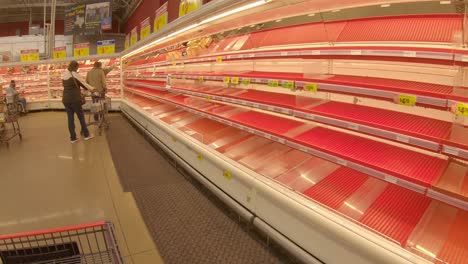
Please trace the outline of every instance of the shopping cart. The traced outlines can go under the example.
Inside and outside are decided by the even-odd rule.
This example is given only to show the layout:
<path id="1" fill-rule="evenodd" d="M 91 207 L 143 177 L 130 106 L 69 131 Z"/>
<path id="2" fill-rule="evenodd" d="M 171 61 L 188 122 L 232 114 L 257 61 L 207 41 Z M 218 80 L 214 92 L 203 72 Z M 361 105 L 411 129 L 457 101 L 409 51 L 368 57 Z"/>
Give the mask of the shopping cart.
<path id="1" fill-rule="evenodd" d="M 124 263 L 120 253 L 116 239 L 113 225 L 109 222 L 101 221 L 101 222 L 48 230 L 0 236 L 0 264 L 9 264 L 30 263 L 38 264 L 49 263 L 64 264 L 87 263 L 91 264 L 104 263 L 120 264 Z"/>
<path id="2" fill-rule="evenodd" d="M 87 125 L 96 125 L 97 130 L 99 135 L 101 135 L 103 129 L 107 129 L 108 128 L 110 124 L 107 117 L 109 110 L 111 107 L 111 98 L 109 97 L 100 97 L 95 99 L 98 101 L 94 101 L 90 106 L 90 109 L 88 115 L 88 121 Z M 95 114 L 98 117 L 97 122 L 94 118 Z"/>
<path id="3" fill-rule="evenodd" d="M 9 148 L 9 141 L 18 136 L 22 141 L 22 136 L 20 127 L 18 119 L 19 119 L 19 113 L 16 100 L 15 101 L 14 96 L 7 95 L 4 101 L 0 101 L 0 143 L 5 143 Z"/>

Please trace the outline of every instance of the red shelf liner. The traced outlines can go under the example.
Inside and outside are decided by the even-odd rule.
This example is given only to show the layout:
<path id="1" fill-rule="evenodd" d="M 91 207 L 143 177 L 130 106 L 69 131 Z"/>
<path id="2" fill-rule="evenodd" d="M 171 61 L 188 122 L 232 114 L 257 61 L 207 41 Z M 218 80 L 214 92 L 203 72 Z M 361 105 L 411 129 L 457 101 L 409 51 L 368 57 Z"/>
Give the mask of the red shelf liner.
<path id="1" fill-rule="evenodd" d="M 445 144 L 453 147 L 465 149 L 465 150 L 468 149 L 468 127 L 463 126 L 459 125 L 455 125 L 453 126 L 452 127 L 451 132 L 447 139 L 442 142 Z"/>
<path id="2" fill-rule="evenodd" d="M 320 127 L 316 127 L 290 140 L 294 141 L 303 145 L 352 161 L 359 163 L 395 176 L 421 185 L 427 187 L 432 185 L 442 174 L 448 165 L 448 161 L 406 149 L 353 135 Z M 251 111 L 247 111 L 231 116 L 229 119 L 238 123 L 273 134 L 280 136 L 295 128 L 305 123 L 281 117 L 260 112 Z M 180 97 L 176 101 L 182 105 L 186 105 L 184 100 L 189 97 L 181 96 L 176 96 L 169 98 L 172 100 L 176 97 Z M 210 109 L 212 114 L 221 115 L 218 113 L 213 113 L 213 109 Z M 227 109 L 237 109 L 232 106 Z"/>
<path id="3" fill-rule="evenodd" d="M 275 116 L 264 113 L 252 111 L 248 111 L 243 113 L 237 114 L 231 117 L 230 119 L 239 123 L 245 125 L 271 133 L 278 135 L 284 134 L 290 130 L 304 124 L 301 122 L 283 118 L 278 116 Z"/>
<path id="4" fill-rule="evenodd" d="M 204 118 L 199 120 L 198 120 L 186 126 L 186 127 L 195 131 L 198 133 L 203 135 L 217 132 L 218 131 L 227 128 L 228 126 L 216 121 L 211 120 L 211 119 Z"/>
<path id="5" fill-rule="evenodd" d="M 423 195 L 395 185 L 389 185 L 363 215 L 360 221 L 363 224 L 397 241 L 404 247 L 411 233 L 421 218 L 431 201 L 431 199 Z"/>
<path id="6" fill-rule="evenodd" d="M 466 264 L 468 259 L 468 211 L 459 210 L 455 221 L 450 230 L 448 237 L 445 242 L 437 257 L 451 264 Z"/>
<path id="7" fill-rule="evenodd" d="M 345 167 L 341 167 L 310 188 L 305 191 L 304 194 L 321 203 L 333 209 L 338 209 L 348 197 L 352 194 L 367 180 L 369 176 L 360 172 Z"/>
<path id="8" fill-rule="evenodd" d="M 398 177 L 427 187 L 433 184 L 443 172 L 449 163 L 445 160 L 380 142 L 357 136 L 331 130 L 325 128 L 317 127 L 306 132 L 294 138 L 297 142 L 310 147 L 321 150 L 348 160 L 362 164 Z"/>
<path id="9" fill-rule="evenodd" d="M 330 117 L 333 118 L 384 129 L 398 133 L 408 134 L 417 137 L 439 142 L 443 139 L 447 138 L 452 127 L 452 123 L 435 119 L 409 114 L 360 105 L 331 101 L 305 110 L 308 112 Z"/>

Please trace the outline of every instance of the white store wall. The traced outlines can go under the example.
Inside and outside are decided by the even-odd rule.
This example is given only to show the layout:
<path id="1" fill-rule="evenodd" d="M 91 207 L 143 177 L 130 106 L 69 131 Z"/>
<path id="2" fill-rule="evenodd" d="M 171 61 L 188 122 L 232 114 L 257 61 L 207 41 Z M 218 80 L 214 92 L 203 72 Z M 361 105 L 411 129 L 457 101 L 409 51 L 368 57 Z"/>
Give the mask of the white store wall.
<path id="1" fill-rule="evenodd" d="M 44 36 L 38 35 L 39 36 L 31 35 L 25 35 L 20 37 L 18 36 L 0 37 L 0 53 L 3 54 L 6 52 L 11 54 L 13 62 L 20 60 L 20 54 L 21 50 L 34 49 L 39 49 L 39 53 L 43 54 L 45 49 Z M 67 46 L 67 56 L 73 56 L 73 36 L 55 35 L 55 47 Z"/>

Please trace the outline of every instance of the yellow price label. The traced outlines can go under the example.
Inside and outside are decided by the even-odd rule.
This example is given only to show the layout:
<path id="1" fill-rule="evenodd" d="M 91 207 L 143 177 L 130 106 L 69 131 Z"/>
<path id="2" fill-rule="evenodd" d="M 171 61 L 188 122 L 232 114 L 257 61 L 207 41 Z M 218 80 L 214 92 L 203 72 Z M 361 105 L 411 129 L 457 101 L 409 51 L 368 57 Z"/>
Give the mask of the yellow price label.
<path id="1" fill-rule="evenodd" d="M 230 172 L 226 170 L 224 170 L 223 173 L 223 175 L 226 179 L 231 180 L 232 176 Z"/>
<path id="2" fill-rule="evenodd" d="M 311 83 L 307 83 L 305 86 L 305 90 L 311 92 L 317 92 L 318 88 L 318 85 L 316 84 Z"/>
<path id="3" fill-rule="evenodd" d="M 177 138 L 176 137 L 172 137 L 172 141 L 175 142 L 177 142 Z"/>
<path id="4" fill-rule="evenodd" d="M 251 82 L 249 78 L 245 78 L 243 79 L 242 80 L 242 84 L 245 85 L 250 85 Z"/>
<path id="5" fill-rule="evenodd" d="M 233 77 L 232 76 L 231 81 L 232 84 L 237 84 L 235 85 L 239 84 L 239 77 Z"/>
<path id="6" fill-rule="evenodd" d="M 279 83 L 279 81 L 277 80 L 268 80 L 268 86 L 273 87 L 278 87 Z"/>
<path id="7" fill-rule="evenodd" d="M 222 56 L 218 56 L 216 59 L 216 62 L 222 62 L 223 60 Z"/>
<path id="8" fill-rule="evenodd" d="M 204 81 L 204 76 L 199 76 L 199 81 L 202 82 Z"/>
<path id="9" fill-rule="evenodd" d="M 401 105 L 410 106 L 414 106 L 416 103 L 416 96 L 408 95 L 401 94 L 403 95 L 399 95 L 398 99 L 398 103 Z"/>
<path id="10" fill-rule="evenodd" d="M 66 58 L 66 50 L 61 50 L 63 51 L 54 51 L 53 56 L 54 59 L 57 59 Z"/>
<path id="11" fill-rule="evenodd" d="M 228 84 L 229 82 L 230 84 L 230 77 L 224 77 L 223 80 L 223 82 Z"/>
<path id="12" fill-rule="evenodd" d="M 147 37 L 151 33 L 150 30 L 151 32 L 151 27 L 148 25 L 141 29 L 140 34 L 140 39 L 143 39 Z"/>
<path id="13" fill-rule="evenodd" d="M 202 154 L 198 154 L 197 157 L 198 160 L 200 161 L 204 160 L 202 159 L 204 158 Z"/>
<path id="14" fill-rule="evenodd" d="M 182 17 L 191 12 L 197 9 L 202 5 L 201 0 L 182 0 L 180 1 L 179 10 L 179 17 Z"/>
<path id="15" fill-rule="evenodd" d="M 74 56 L 77 57 L 89 56 L 89 49 L 88 47 L 85 47 L 81 48 L 75 48 L 74 51 Z"/>
<path id="16" fill-rule="evenodd" d="M 114 54 L 115 52 L 115 45 L 109 45 L 107 46 L 100 46 L 97 48 L 97 52 L 99 55 L 106 54 Z"/>
<path id="17" fill-rule="evenodd" d="M 177 62 L 175 61 L 173 61 L 173 66 L 176 66 L 177 64 Z"/>
<path id="18" fill-rule="evenodd" d="M 457 105 L 457 109 L 456 113 L 457 115 L 468 116 L 468 103 L 458 103 Z"/>
<path id="19" fill-rule="evenodd" d="M 154 31 L 161 29 L 167 25 L 167 12 L 157 17 L 154 21 Z"/>
<path id="20" fill-rule="evenodd" d="M 22 54 L 21 56 L 21 60 L 22 62 L 31 61 L 35 61 L 39 60 L 39 54 Z"/>
<path id="21" fill-rule="evenodd" d="M 282 87 L 288 89 L 294 89 L 295 85 L 295 82 L 293 81 L 285 81 L 282 83 Z"/>
<path id="22" fill-rule="evenodd" d="M 207 100 L 211 100 L 211 96 L 210 95 L 206 95 L 205 97 Z"/>

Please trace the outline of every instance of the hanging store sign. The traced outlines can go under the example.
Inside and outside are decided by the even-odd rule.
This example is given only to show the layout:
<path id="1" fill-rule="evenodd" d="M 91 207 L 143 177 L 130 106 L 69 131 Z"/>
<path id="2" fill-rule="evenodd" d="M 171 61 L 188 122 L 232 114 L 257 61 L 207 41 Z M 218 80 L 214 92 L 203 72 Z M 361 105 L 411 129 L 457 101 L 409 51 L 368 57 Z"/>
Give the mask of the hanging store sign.
<path id="1" fill-rule="evenodd" d="M 182 17 L 189 13 L 194 11 L 201 7 L 202 3 L 202 1 L 200 0 L 182 0 L 180 1 L 179 10 L 179 17 Z"/>
<path id="2" fill-rule="evenodd" d="M 115 52 L 115 40 L 105 40 L 103 41 L 98 41 L 97 44 L 97 53 L 98 55 L 109 54 L 114 54 Z"/>
<path id="3" fill-rule="evenodd" d="M 90 44 L 88 41 L 87 43 L 83 43 L 75 44 L 73 45 L 74 49 L 74 57 L 80 57 L 89 56 L 89 52 Z"/>
<path id="4" fill-rule="evenodd" d="M 125 49 L 128 49 L 130 45 L 130 36 L 128 33 L 125 38 Z"/>
<path id="5" fill-rule="evenodd" d="M 95 34 L 101 30 L 108 30 L 112 28 L 112 18 L 111 1 L 94 0 L 90 3 L 73 5 L 65 9 L 64 32 L 65 35 L 88 35 Z"/>
<path id="6" fill-rule="evenodd" d="M 161 29 L 168 24 L 168 12 L 167 5 L 168 7 L 168 2 L 167 2 L 161 6 L 156 12 L 153 29 L 154 31 L 154 32 Z"/>
<path id="7" fill-rule="evenodd" d="M 56 59 L 66 58 L 67 54 L 66 53 L 66 46 L 61 46 L 63 47 L 55 47 L 53 53 L 53 58 Z"/>
<path id="8" fill-rule="evenodd" d="M 150 35 L 151 31 L 150 18 L 148 17 L 140 23 L 140 40 L 144 39 L 145 38 Z"/>
<path id="9" fill-rule="evenodd" d="M 21 62 L 36 61 L 40 60 L 39 59 L 39 50 L 37 49 L 31 49 L 27 50 L 21 50 L 20 54 L 20 58 Z"/>
<path id="10" fill-rule="evenodd" d="M 136 44 L 138 40 L 137 31 L 137 27 L 133 28 L 131 31 L 130 44 L 131 46 Z"/>

